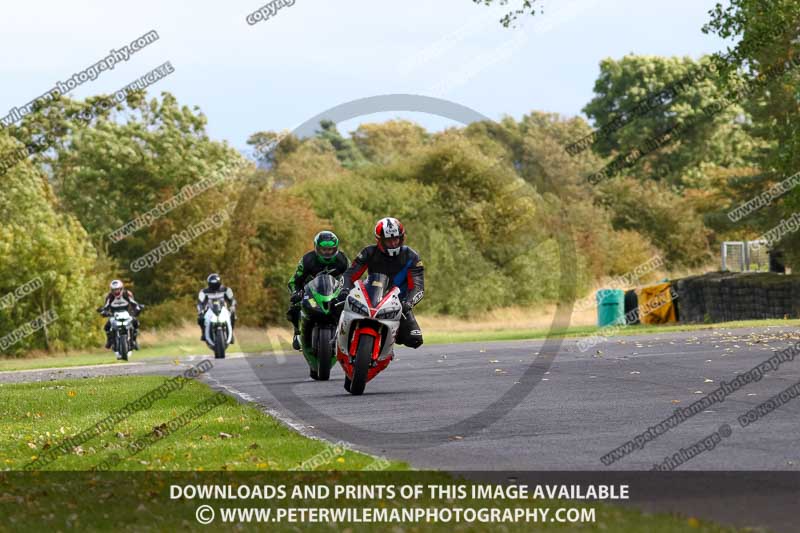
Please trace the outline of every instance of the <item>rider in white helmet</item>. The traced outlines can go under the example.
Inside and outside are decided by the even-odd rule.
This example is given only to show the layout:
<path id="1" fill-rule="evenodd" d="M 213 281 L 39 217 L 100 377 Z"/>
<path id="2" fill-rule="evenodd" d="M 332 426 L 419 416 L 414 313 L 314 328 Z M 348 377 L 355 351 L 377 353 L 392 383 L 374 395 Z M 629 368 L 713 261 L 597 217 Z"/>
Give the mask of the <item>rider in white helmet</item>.
<path id="1" fill-rule="evenodd" d="M 361 251 L 344 275 L 344 288 L 339 297 L 344 299 L 347 293 L 365 272 L 387 275 L 400 290 L 404 316 L 400 324 L 397 336 L 397 342 L 416 349 L 423 344 L 422 333 L 412 310 L 424 296 L 424 267 L 416 251 L 404 245 L 406 233 L 402 223 L 395 218 L 387 217 L 377 221 L 374 232 L 376 244 L 368 246 Z"/>
<path id="2" fill-rule="evenodd" d="M 132 347 L 138 350 L 138 345 L 137 338 L 138 334 L 139 322 L 136 317 L 144 306 L 137 303 L 131 291 L 124 288 L 124 284 L 121 280 L 115 279 L 110 284 L 110 290 L 102 307 L 97 310 L 101 312 L 108 311 L 112 312 L 117 311 L 126 310 L 132 315 L 133 332 Z M 107 320 L 104 329 L 107 337 L 106 348 L 111 349 L 113 342 L 110 326 L 110 320 Z"/>

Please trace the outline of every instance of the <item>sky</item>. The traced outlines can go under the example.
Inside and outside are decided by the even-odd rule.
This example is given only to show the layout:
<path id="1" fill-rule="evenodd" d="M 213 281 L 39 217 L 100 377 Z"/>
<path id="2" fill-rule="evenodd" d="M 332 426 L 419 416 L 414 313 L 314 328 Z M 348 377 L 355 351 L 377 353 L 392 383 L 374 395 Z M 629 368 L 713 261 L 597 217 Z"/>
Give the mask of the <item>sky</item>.
<path id="1" fill-rule="evenodd" d="M 150 97 L 169 90 L 181 104 L 198 107 L 208 118 L 208 135 L 244 151 L 249 134 L 265 130 L 291 130 L 328 109 L 357 99 L 400 93 L 441 98 L 468 107 L 494 120 L 508 115 L 517 118 L 534 110 L 577 116 L 591 98 L 601 59 L 620 58 L 626 54 L 697 57 L 724 49 L 729 43 L 701 31 L 716 0 L 674 0 L 668 3 L 637 0 L 551 0 L 543 3 L 544 13 L 523 17 L 516 28 L 505 28 L 497 21 L 508 9 L 483 6 L 467 0 L 275 0 L 286 4 L 267 19 L 250 25 L 246 17 L 267 4 L 263 1 L 237 0 L 157 1 L 145 0 L 109 7 L 111 3 L 89 0 L 77 3 L 29 0 L 4 4 L 4 26 L 0 36 L 0 116 L 28 101 L 153 29 L 160 39 L 71 91 L 76 98 L 115 91 L 168 60 L 176 71 L 149 88 Z M 406 117 L 434 131 L 456 123 L 425 113 L 391 111 L 358 117 L 339 123 L 340 132 L 351 132 L 361 123 Z"/>

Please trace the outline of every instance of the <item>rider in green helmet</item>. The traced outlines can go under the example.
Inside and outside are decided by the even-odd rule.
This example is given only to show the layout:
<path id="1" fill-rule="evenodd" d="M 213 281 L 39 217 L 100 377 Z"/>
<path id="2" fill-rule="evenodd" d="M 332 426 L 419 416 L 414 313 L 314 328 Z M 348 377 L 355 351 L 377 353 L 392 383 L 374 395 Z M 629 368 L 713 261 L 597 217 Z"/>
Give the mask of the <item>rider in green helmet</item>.
<path id="1" fill-rule="evenodd" d="M 339 250 L 339 239 L 332 231 L 321 231 L 314 237 L 314 250 L 307 252 L 299 261 L 295 272 L 289 281 L 288 286 L 291 295 L 287 318 L 294 325 L 293 346 L 294 350 L 301 350 L 299 325 L 300 313 L 300 304 L 302 300 L 304 287 L 308 281 L 312 279 L 322 271 L 339 278 L 349 267 L 349 260 L 345 254 Z"/>

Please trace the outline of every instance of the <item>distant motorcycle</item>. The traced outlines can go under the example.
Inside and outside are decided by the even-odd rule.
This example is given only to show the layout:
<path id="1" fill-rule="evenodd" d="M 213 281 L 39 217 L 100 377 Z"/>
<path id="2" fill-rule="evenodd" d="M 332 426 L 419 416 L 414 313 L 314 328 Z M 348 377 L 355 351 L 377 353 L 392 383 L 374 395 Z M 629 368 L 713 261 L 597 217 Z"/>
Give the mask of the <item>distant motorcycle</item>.
<path id="1" fill-rule="evenodd" d="M 112 336 L 112 347 L 118 359 L 127 361 L 130 355 L 133 351 L 133 321 L 134 317 L 125 309 L 116 310 L 112 309 L 99 308 L 98 311 L 103 316 L 109 318 L 110 325 L 110 329 Z M 139 305 L 138 310 L 140 312 L 144 309 L 144 305 Z"/>
<path id="2" fill-rule="evenodd" d="M 338 327 L 337 346 L 337 358 L 346 374 L 344 388 L 353 395 L 363 395 L 366 384 L 387 367 L 394 357 L 393 349 L 402 316 L 402 308 L 399 288 L 392 285 L 389 277 L 383 274 L 371 274 L 366 281 L 358 281 L 347 297 Z"/>
<path id="3" fill-rule="evenodd" d="M 213 350 L 216 359 L 224 359 L 226 350 L 233 340 L 233 329 L 231 323 L 231 316 L 223 297 L 209 298 L 206 310 L 204 315 L 205 331 L 205 343 Z"/>
<path id="4" fill-rule="evenodd" d="M 305 285 L 301 306 L 300 335 L 302 352 L 310 367 L 310 376 L 316 380 L 325 381 L 329 379 L 331 368 L 335 363 L 336 357 L 334 342 L 337 325 L 337 315 L 335 307 L 335 302 L 341 290 L 341 281 L 327 273 L 323 272 L 319 274 Z"/>

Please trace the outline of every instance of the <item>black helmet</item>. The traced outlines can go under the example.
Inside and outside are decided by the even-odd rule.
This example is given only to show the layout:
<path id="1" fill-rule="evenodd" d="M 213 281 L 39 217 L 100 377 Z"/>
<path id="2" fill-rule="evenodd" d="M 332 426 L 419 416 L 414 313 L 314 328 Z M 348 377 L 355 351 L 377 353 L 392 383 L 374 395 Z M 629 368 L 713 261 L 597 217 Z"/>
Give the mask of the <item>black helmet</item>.
<path id="1" fill-rule="evenodd" d="M 335 257 L 338 251 L 339 239 L 332 231 L 321 231 L 314 237 L 314 245 L 316 254 L 319 261 L 324 264 L 331 264 L 335 261 Z"/>
<path id="2" fill-rule="evenodd" d="M 219 291 L 221 284 L 221 279 L 219 275 L 215 273 L 211 273 L 207 278 L 208 288 L 213 291 Z"/>

